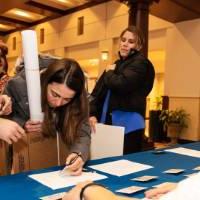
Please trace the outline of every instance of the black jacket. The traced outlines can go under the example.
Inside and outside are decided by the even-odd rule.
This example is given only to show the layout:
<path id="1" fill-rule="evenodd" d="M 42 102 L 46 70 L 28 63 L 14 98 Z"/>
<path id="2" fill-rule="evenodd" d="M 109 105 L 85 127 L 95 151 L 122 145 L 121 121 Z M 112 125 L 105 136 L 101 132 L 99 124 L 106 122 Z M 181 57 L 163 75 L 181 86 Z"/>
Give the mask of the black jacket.
<path id="1" fill-rule="evenodd" d="M 153 67 L 152 63 L 139 52 L 135 51 L 124 60 L 121 58 L 115 62 L 116 65 L 115 70 L 110 70 L 107 72 L 104 71 L 97 83 L 91 95 L 90 108 L 90 116 L 96 116 L 99 121 L 102 111 L 103 105 L 108 89 L 112 92 L 109 101 L 108 112 L 112 112 L 112 110 L 119 110 L 133 112 L 137 112 L 144 116 L 146 107 L 146 98 L 152 89 L 155 75 L 154 67 Z"/>

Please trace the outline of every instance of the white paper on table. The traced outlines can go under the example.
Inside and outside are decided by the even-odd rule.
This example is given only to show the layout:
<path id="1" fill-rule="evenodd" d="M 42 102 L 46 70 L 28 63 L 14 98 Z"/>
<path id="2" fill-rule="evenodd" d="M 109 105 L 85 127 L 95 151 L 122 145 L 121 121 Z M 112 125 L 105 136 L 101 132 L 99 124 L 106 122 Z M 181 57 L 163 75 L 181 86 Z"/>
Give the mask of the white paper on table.
<path id="1" fill-rule="evenodd" d="M 124 127 L 115 126 L 100 124 L 96 124 L 96 133 L 92 133 L 91 136 L 91 159 L 103 158 L 108 157 L 119 156 L 123 155 L 124 135 Z"/>
<path id="2" fill-rule="evenodd" d="M 145 176 L 137 177 L 130 180 L 132 180 L 136 181 L 145 182 L 156 179 L 159 177 L 157 176 L 143 175 Z"/>
<path id="3" fill-rule="evenodd" d="M 196 166 L 198 167 L 193 168 L 193 170 L 197 170 L 200 171 L 200 166 Z"/>
<path id="4" fill-rule="evenodd" d="M 194 157 L 200 158 L 200 151 L 186 148 L 181 147 L 177 147 L 179 148 L 168 149 L 164 151 L 175 153 L 189 156 Z"/>
<path id="5" fill-rule="evenodd" d="M 127 194 L 132 194 L 138 192 L 142 190 L 144 190 L 148 187 L 133 186 L 128 187 L 117 190 L 115 191 L 117 192 Z"/>
<path id="6" fill-rule="evenodd" d="M 57 200 L 61 199 L 65 196 L 66 192 L 60 192 L 62 193 L 58 193 L 54 194 L 41 197 L 39 198 L 42 200 Z"/>
<path id="7" fill-rule="evenodd" d="M 173 168 L 175 169 L 169 169 L 165 171 L 164 172 L 164 173 L 173 174 L 178 174 L 184 172 L 184 169 L 177 169 Z"/>
<path id="8" fill-rule="evenodd" d="M 110 174 L 118 176 L 121 176 L 137 172 L 145 170 L 152 168 L 153 168 L 152 166 L 135 162 L 134 162 L 127 160 L 121 159 L 123 160 L 114 161 L 101 164 L 89 166 L 90 168 L 104 172 Z"/>
<path id="9" fill-rule="evenodd" d="M 99 174 L 95 172 L 84 172 L 79 176 L 64 176 L 60 175 L 61 170 L 57 171 L 43 173 L 30 175 L 29 176 L 29 177 L 54 190 L 58 189 L 75 185 L 81 182 L 90 180 L 93 181 L 105 179 L 107 178 L 106 176 Z"/>

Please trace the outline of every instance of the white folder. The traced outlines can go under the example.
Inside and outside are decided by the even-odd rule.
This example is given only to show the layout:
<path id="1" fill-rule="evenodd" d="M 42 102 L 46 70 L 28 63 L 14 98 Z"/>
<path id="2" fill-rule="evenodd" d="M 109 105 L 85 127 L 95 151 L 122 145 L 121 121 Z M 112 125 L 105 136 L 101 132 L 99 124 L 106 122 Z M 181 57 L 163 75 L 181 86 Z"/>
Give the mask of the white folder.
<path id="1" fill-rule="evenodd" d="M 108 157 L 119 156 L 123 155 L 124 135 L 124 127 L 115 126 L 109 125 L 100 124 L 96 124 L 96 133 L 92 133 L 91 140 L 91 159 L 96 159 Z"/>

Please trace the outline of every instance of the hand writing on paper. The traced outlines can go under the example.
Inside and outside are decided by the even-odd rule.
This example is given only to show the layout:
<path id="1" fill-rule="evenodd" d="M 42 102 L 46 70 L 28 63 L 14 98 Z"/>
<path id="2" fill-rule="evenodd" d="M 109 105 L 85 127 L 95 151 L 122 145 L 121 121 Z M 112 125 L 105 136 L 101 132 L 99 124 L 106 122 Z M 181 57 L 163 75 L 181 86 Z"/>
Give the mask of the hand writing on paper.
<path id="1" fill-rule="evenodd" d="M 92 131 L 92 133 L 96 133 L 96 127 L 95 127 L 97 122 L 98 122 L 96 117 L 95 116 L 91 116 L 89 119 L 90 126 Z"/>
<path id="2" fill-rule="evenodd" d="M 26 132 L 30 132 L 28 133 L 33 132 L 41 133 L 42 131 L 42 122 L 40 121 L 36 121 L 28 120 L 25 124 L 24 129 L 25 127 Z"/>
<path id="3" fill-rule="evenodd" d="M 81 175 L 84 163 L 82 158 L 79 152 L 78 154 L 76 153 L 72 153 L 67 157 L 66 162 L 66 167 L 68 171 L 70 174 L 71 175 L 76 176 Z"/>

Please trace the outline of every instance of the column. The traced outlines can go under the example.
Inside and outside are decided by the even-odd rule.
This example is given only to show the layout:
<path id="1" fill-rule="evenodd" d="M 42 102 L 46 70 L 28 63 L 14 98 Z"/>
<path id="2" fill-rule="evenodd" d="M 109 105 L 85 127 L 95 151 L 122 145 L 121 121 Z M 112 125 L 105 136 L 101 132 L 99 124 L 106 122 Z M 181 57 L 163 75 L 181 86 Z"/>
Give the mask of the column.
<path id="1" fill-rule="evenodd" d="M 129 25 L 133 25 L 140 29 L 142 31 L 145 41 L 145 43 L 142 50 L 143 53 L 146 57 L 148 54 L 148 35 L 149 17 L 149 8 L 152 3 L 158 0 L 127 0 L 125 1 L 129 7 Z"/>

